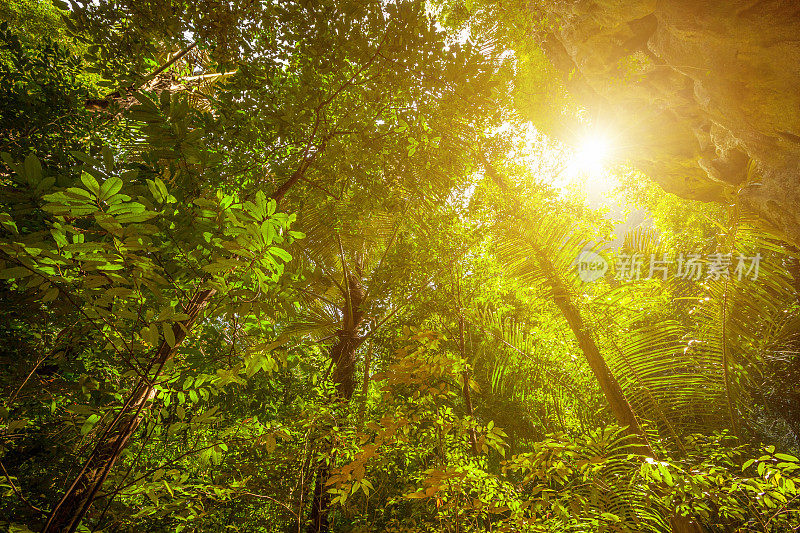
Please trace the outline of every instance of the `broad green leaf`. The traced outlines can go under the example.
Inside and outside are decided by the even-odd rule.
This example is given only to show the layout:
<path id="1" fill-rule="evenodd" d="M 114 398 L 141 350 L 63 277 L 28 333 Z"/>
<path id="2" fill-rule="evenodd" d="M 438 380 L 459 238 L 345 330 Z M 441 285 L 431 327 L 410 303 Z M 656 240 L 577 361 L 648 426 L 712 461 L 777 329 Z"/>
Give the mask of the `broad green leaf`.
<path id="1" fill-rule="evenodd" d="M 159 188 L 154 180 L 147 179 L 146 182 L 149 189 L 153 197 L 158 203 L 162 203 L 165 199 L 164 195 L 161 192 Z"/>
<path id="2" fill-rule="evenodd" d="M 8 213 L 0 212 L 0 227 L 1 227 L 15 234 L 19 233 L 16 223 L 12 217 Z"/>
<path id="3" fill-rule="evenodd" d="M 106 200 L 121 190 L 123 183 L 121 179 L 117 177 L 112 177 L 103 182 L 103 183 L 99 190 L 98 197 L 98 201 L 104 201 Z"/>
<path id="4" fill-rule="evenodd" d="M 90 192 L 82 188 L 70 187 L 63 193 L 65 197 L 69 200 L 77 200 L 81 201 L 86 200 L 93 200 L 94 198 Z M 47 199 L 47 197 L 44 198 Z"/>
<path id="5" fill-rule="evenodd" d="M 272 223 L 268 220 L 261 223 L 261 232 L 264 239 L 266 245 L 271 244 L 275 235 L 275 231 Z"/>
<path id="6" fill-rule="evenodd" d="M 83 162 L 89 166 L 98 168 L 103 166 L 102 162 L 84 153 L 76 151 L 70 151 L 71 155 L 77 159 Z"/>
<path id="7" fill-rule="evenodd" d="M 54 186 L 56 182 L 56 178 L 52 176 L 44 177 L 36 187 L 36 191 L 40 193 L 49 190 Z"/>
<path id="8" fill-rule="evenodd" d="M 164 183 L 160 178 L 156 177 L 154 179 L 155 184 L 162 196 L 162 197 L 166 199 L 169 195 L 168 191 L 165 184 Z"/>
<path id="9" fill-rule="evenodd" d="M 99 194 L 100 187 L 95 177 L 85 171 L 81 176 L 81 180 L 88 190 L 96 196 Z"/>
<path id="10" fill-rule="evenodd" d="M 174 498 L 176 496 L 175 495 L 171 487 L 167 481 L 166 480 L 162 480 L 162 482 L 164 486 L 170 494 L 170 496 Z"/>

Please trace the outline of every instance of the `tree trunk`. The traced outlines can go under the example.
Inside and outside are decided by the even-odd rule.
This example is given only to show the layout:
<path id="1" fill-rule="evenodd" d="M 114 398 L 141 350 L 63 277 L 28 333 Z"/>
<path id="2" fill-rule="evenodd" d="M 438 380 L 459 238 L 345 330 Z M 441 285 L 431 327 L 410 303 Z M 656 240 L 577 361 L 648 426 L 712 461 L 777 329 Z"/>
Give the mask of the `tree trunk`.
<path id="1" fill-rule="evenodd" d="M 537 249 L 536 256 L 540 266 L 550 280 L 554 293 L 554 299 L 574 334 L 606 398 L 619 425 L 628 427 L 628 433 L 637 438 L 636 452 L 642 455 L 653 456 L 653 452 L 623 391 L 607 365 L 591 335 L 588 331 L 577 308 L 571 300 L 568 292 L 557 276 L 550 262 L 542 252 Z M 670 525 L 673 533 L 704 533 L 704 527 L 692 518 L 674 514 L 670 519 Z"/>
<path id="2" fill-rule="evenodd" d="M 652 453 L 635 415 L 618 382 L 613 375 L 595 342 L 585 325 L 579 311 L 570 298 L 570 293 L 561 280 L 552 263 L 543 251 L 534 246 L 534 256 L 539 267 L 544 273 L 554 293 L 554 300 L 574 334 L 582 351 L 610 406 L 615 419 L 620 426 L 627 426 L 630 434 L 635 435 L 642 445 L 639 451 Z M 504 196 L 519 206 L 518 200 L 509 198 L 506 182 L 480 150 L 477 155 L 489 175 L 499 187 Z"/>
<path id="3" fill-rule="evenodd" d="M 362 396 L 360 401 L 357 418 L 357 426 L 360 430 L 363 426 L 364 420 L 366 413 L 366 408 L 369 389 L 370 372 L 373 344 L 370 342 L 367 349 L 364 362 L 364 369 L 362 379 L 362 388 L 361 392 Z"/>
<path id="4" fill-rule="evenodd" d="M 469 383 L 470 379 L 469 371 L 465 368 L 462 374 L 463 385 L 462 390 L 466 410 L 469 417 L 474 420 L 474 414 Z M 462 360 L 465 359 L 464 324 L 463 316 L 459 316 L 459 347 Z M 479 455 L 478 442 L 474 426 L 469 432 L 472 454 L 477 457 Z M 459 301 L 460 299 L 460 290 L 459 292 Z"/>
<path id="5" fill-rule="evenodd" d="M 154 384 L 164 364 L 173 357 L 177 348 L 186 336 L 186 332 L 192 327 L 200 313 L 204 309 L 215 292 L 214 290 L 205 290 L 197 293 L 184 308 L 184 313 L 190 317 L 180 323 L 175 323 L 172 328 L 175 339 L 174 346 L 170 347 L 166 341 L 162 341 L 153 357 L 147 370 L 134 389 L 119 414 L 107 428 L 70 487 L 49 515 L 42 533 L 71 533 L 75 531 L 96 498 L 98 493 L 123 450 L 143 419 L 146 405 L 154 396 Z M 155 369 L 152 379 L 147 377 Z"/>
<path id="6" fill-rule="evenodd" d="M 455 282 L 455 289 L 458 306 L 459 348 L 459 353 L 462 360 L 466 365 L 464 326 L 463 307 L 460 289 L 460 273 L 458 278 Z M 462 393 L 468 417 L 474 420 L 474 414 L 469 383 L 470 375 L 467 366 L 462 373 L 462 382 L 463 380 Z M 477 435 L 474 428 L 470 428 L 469 435 L 472 454 L 477 457 L 479 453 Z"/>
<path id="7" fill-rule="evenodd" d="M 347 277 L 348 286 L 347 303 L 343 309 L 344 315 L 343 327 L 338 333 L 339 341 L 331 348 L 330 355 L 334 369 L 332 376 L 336 389 L 334 400 L 343 406 L 349 404 L 355 389 L 355 360 L 357 349 L 364 340 L 357 335 L 363 321 L 363 313 L 361 306 L 365 296 L 363 287 L 359 279 L 355 275 L 351 275 Z M 317 470 L 315 489 L 306 533 L 329 533 L 328 513 L 330 506 L 330 497 L 327 491 L 328 469 L 324 461 L 320 461 Z M 332 456 L 336 449 L 330 446 L 329 452 Z"/>
<path id="8" fill-rule="evenodd" d="M 310 515 L 310 520 L 306 530 L 307 533 L 324 533 L 328 532 L 330 527 L 328 517 L 328 512 L 330 505 L 330 496 L 327 492 L 326 484 L 328 477 L 328 469 L 324 461 L 318 462 L 314 493 Z"/>
<path id="9" fill-rule="evenodd" d="M 552 263 L 543 251 L 534 246 L 534 256 L 538 265 L 545 275 L 553 292 L 553 299 L 575 336 L 582 351 L 610 406 L 616 421 L 620 426 L 627 426 L 629 433 L 637 439 L 636 452 L 642 455 L 653 456 L 653 452 L 640 426 L 633 410 L 618 382 L 612 373 L 593 338 L 587 328 L 578 309 L 570 298 L 570 292 L 560 279 Z M 673 533 L 703 533 L 706 529 L 692 518 L 673 514 L 670 518 L 670 525 Z M 495 181 L 504 196 L 508 197 L 508 188 L 504 180 L 483 154 L 479 152 L 478 156 L 490 177 Z M 519 207 L 519 201 L 514 202 Z"/>
<path id="10" fill-rule="evenodd" d="M 610 406 L 616 421 L 620 426 L 627 426 L 629 434 L 636 435 L 642 445 L 640 451 L 652 453 L 638 422 L 634 412 L 615 377 L 612 373 L 584 322 L 579 311 L 570 298 L 570 293 L 556 273 L 552 264 L 541 250 L 535 249 L 535 257 L 540 267 L 548 279 L 554 294 L 553 298 L 576 338 L 581 349 Z"/>

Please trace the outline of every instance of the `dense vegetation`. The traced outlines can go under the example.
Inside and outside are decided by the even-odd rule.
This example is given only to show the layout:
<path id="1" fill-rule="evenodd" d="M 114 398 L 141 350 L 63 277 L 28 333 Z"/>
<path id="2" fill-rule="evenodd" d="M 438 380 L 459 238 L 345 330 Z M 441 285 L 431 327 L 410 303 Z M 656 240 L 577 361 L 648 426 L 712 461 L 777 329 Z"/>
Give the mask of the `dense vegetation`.
<path id="1" fill-rule="evenodd" d="M 582 172 L 584 180 L 618 179 L 617 199 L 648 222 L 625 225 L 558 182 L 573 153 L 550 137 L 564 123 L 590 125 L 536 45 L 536 27 L 558 22 L 536 17 L 534 4 L 391 0 L 54 2 L 16 0 L 0 5 L 0 384 L 0 526 L 12 531 L 583 532 L 794 531 L 800 529 L 800 299 L 798 249 L 765 231 L 742 206 L 692 203 L 670 196 L 619 160 L 606 173 Z M 580 257 L 611 266 L 587 282 Z"/>

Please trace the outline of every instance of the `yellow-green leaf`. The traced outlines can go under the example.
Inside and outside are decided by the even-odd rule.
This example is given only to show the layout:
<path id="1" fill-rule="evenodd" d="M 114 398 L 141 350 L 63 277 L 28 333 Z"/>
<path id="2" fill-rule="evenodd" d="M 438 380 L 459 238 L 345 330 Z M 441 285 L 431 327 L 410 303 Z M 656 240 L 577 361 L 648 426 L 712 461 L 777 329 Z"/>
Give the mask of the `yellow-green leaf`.
<path id="1" fill-rule="evenodd" d="M 171 349 L 175 347 L 176 341 L 172 327 L 171 323 L 164 323 L 162 327 L 164 335 L 165 340 Z"/>

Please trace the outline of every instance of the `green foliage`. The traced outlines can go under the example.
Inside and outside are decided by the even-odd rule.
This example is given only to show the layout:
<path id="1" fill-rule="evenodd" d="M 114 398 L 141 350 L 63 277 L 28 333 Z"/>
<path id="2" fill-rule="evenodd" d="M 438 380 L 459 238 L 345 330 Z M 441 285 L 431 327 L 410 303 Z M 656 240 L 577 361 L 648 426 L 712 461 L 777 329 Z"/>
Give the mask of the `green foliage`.
<path id="1" fill-rule="evenodd" d="M 648 210 L 653 227 L 632 231 L 617 249 L 606 249 L 614 223 L 546 184 L 561 160 L 546 149 L 530 154 L 531 117 L 542 132 L 567 127 L 579 117 L 534 36 L 559 22 L 532 16 L 530 6 L 497 3 L 325 0 L 318 2 L 71 2 L 69 6 L 23 1 L 0 6 L 0 189 L 0 494 L 0 525 L 18 531 L 70 530 L 121 531 L 331 531 L 458 532 L 481 531 L 668 532 L 691 520 L 711 531 L 789 531 L 797 521 L 800 482 L 795 388 L 798 345 L 798 256 L 736 209 L 683 204 L 627 176 L 627 197 Z M 619 280 L 610 272 L 592 284 L 582 283 L 574 266 L 579 253 L 591 248 L 613 264 L 625 253 L 699 252 L 762 255 L 759 279 Z M 632 414 L 630 427 L 620 427 L 620 405 Z"/>
<path id="2" fill-rule="evenodd" d="M 23 159 L 32 152 L 39 156 L 47 169 L 65 166 L 73 161 L 69 154 L 71 150 L 83 150 L 98 140 L 93 133 L 93 117 L 84 104 L 95 90 L 83 75 L 83 66 L 79 57 L 75 56 L 68 45 L 43 37 L 41 41 L 31 41 L 28 36 L 3 21 L 0 25 L 0 121 L 0 152 L 8 153 L 12 159 Z"/>

